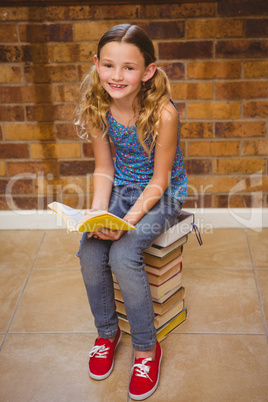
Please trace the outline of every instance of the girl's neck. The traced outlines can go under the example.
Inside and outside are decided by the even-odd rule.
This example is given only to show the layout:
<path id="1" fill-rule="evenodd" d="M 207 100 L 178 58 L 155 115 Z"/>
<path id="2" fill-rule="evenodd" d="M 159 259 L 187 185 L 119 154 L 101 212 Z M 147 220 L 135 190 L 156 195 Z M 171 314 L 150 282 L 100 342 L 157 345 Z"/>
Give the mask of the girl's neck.
<path id="1" fill-rule="evenodd" d="M 119 100 L 112 100 L 110 108 L 112 114 L 116 121 L 121 124 L 125 126 L 131 126 L 135 125 L 137 119 L 139 114 L 139 108 L 138 106 L 133 108 L 133 104 L 117 101 Z"/>

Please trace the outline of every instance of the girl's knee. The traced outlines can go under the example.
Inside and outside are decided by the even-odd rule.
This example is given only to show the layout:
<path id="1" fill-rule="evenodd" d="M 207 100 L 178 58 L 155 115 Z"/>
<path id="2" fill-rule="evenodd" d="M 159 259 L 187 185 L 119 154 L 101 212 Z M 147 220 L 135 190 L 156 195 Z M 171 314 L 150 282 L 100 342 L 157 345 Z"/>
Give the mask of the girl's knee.
<path id="1" fill-rule="evenodd" d="M 112 270 L 115 274 L 118 273 L 125 272 L 129 269 L 140 269 L 143 265 L 143 259 L 140 251 L 130 247 L 131 248 L 118 247 L 115 242 L 112 248 L 111 247 L 109 255 L 109 264 Z"/>

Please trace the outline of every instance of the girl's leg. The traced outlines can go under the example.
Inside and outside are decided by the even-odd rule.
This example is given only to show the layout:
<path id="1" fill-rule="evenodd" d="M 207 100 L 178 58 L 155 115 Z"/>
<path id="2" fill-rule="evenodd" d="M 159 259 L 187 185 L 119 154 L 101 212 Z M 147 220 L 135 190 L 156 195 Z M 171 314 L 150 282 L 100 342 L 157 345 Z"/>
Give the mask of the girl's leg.
<path id="1" fill-rule="evenodd" d="M 84 232 L 81 242 L 79 251 L 77 255 L 80 258 L 81 270 L 91 310 L 95 320 L 95 325 L 101 338 L 108 339 L 116 335 L 118 327 L 118 322 L 115 307 L 113 285 L 113 280 L 111 270 L 108 264 L 108 258 L 111 242 L 99 240 L 99 239 L 88 238 Z"/>
<path id="2" fill-rule="evenodd" d="M 136 351 L 147 351 L 154 348 L 156 341 L 156 333 L 154 325 L 154 311 L 148 279 L 144 266 L 142 255 L 143 250 L 149 247 L 152 243 L 154 239 L 168 227 L 172 225 L 178 216 L 181 206 L 180 202 L 168 196 L 164 195 L 158 203 L 136 224 L 137 231 L 127 231 L 119 240 L 112 243 L 109 255 L 109 263 L 115 275 L 120 287 L 124 300 L 127 316 L 131 327 L 132 341 L 133 346 Z M 134 203 L 135 197 L 132 198 Z"/>
<path id="3" fill-rule="evenodd" d="M 77 255 L 80 259 L 81 270 L 91 310 L 95 320 L 95 325 L 98 331 L 99 337 L 106 339 L 111 339 L 116 336 L 118 328 L 118 321 L 116 313 L 116 308 L 114 298 L 114 293 L 112 273 L 109 264 L 109 253 L 112 242 L 93 238 L 88 238 L 85 232 L 82 237 Z M 110 204 L 110 211 L 116 215 L 120 216 L 124 216 L 126 212 L 125 209 L 129 207 L 124 204 L 123 200 L 119 196 L 115 190 L 112 194 Z"/>

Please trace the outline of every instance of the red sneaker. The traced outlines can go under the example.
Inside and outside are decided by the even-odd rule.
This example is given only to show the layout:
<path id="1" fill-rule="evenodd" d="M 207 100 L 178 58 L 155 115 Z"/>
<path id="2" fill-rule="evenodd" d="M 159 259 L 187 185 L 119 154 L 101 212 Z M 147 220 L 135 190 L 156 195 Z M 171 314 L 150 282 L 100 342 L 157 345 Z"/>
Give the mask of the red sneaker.
<path id="1" fill-rule="evenodd" d="M 114 353 L 121 339 L 122 334 L 120 329 L 118 326 L 118 331 L 114 342 L 109 341 L 111 340 L 100 338 L 96 340 L 94 346 L 89 354 L 90 359 L 89 360 L 89 376 L 96 380 L 102 380 L 108 377 L 111 373 L 113 369 L 114 363 Z"/>
<path id="2" fill-rule="evenodd" d="M 160 373 L 160 367 L 162 356 L 162 349 L 157 341 L 156 354 L 156 359 L 152 361 L 152 358 L 144 358 L 135 359 L 135 363 L 132 369 L 132 376 L 130 382 L 129 389 L 129 393 L 130 397 L 134 400 L 142 400 L 147 398 L 152 395 L 155 391 L 158 385 Z"/>

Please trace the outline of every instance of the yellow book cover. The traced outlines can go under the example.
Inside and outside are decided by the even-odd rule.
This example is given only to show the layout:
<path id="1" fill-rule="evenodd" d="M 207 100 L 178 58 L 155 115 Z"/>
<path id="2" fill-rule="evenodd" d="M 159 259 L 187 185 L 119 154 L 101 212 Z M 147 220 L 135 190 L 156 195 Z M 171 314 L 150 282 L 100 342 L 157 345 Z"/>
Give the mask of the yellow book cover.
<path id="1" fill-rule="evenodd" d="M 68 206 L 58 202 L 53 202 L 49 204 L 48 203 L 48 207 L 60 216 L 66 224 L 69 231 L 74 232 L 95 232 L 99 228 L 103 227 L 112 230 L 136 230 L 135 226 L 133 226 L 117 216 L 106 211 L 100 210 L 89 211 L 85 216 L 77 210 Z"/>
<path id="2" fill-rule="evenodd" d="M 160 342 L 164 340 L 171 331 L 172 331 L 185 321 L 187 316 L 187 309 L 185 308 L 181 311 L 177 314 L 177 315 L 164 325 L 163 326 L 156 330 L 157 334 L 157 338 L 158 342 Z M 129 334 L 131 334 L 130 325 L 126 317 L 119 315 L 118 314 L 119 324 L 121 330 Z"/>

